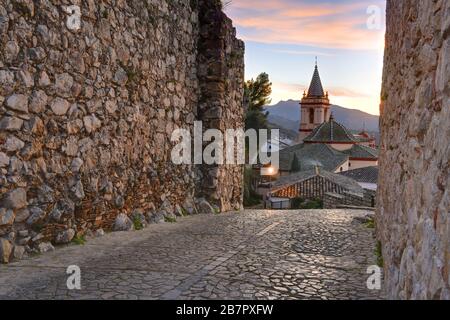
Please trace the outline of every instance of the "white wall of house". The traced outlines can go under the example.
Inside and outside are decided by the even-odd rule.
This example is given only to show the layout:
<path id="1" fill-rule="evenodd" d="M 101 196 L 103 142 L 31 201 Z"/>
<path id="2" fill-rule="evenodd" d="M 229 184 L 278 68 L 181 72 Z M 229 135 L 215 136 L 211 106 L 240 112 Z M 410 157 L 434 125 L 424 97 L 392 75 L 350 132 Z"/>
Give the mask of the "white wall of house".
<path id="1" fill-rule="evenodd" d="M 291 202 L 289 198 L 270 198 L 269 203 L 270 208 L 275 209 L 290 209 L 291 207 Z"/>
<path id="2" fill-rule="evenodd" d="M 351 170 L 368 167 L 374 166 L 378 166 L 378 161 L 370 160 L 365 161 L 359 160 L 350 160 L 350 165 L 349 170 Z"/>
<path id="3" fill-rule="evenodd" d="M 348 171 L 349 169 L 349 161 L 346 161 L 337 168 L 334 173 L 338 173 Z"/>
<path id="4" fill-rule="evenodd" d="M 377 189 L 377 184 L 373 183 L 358 182 L 359 185 L 364 189 L 376 191 Z"/>
<path id="5" fill-rule="evenodd" d="M 335 143 L 331 144 L 328 144 L 332 147 L 337 150 L 342 151 L 348 150 L 352 148 L 353 146 L 353 144 L 344 144 Z"/>

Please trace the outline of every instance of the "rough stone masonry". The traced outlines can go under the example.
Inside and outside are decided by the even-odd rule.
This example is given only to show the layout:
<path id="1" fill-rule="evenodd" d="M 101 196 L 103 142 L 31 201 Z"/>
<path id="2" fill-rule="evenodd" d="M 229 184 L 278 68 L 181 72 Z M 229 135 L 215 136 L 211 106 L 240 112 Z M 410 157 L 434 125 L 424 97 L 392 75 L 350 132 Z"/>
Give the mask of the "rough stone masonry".
<path id="1" fill-rule="evenodd" d="M 378 235 L 382 243 L 387 290 L 391 298 L 410 299 L 450 299 L 450 177 L 449 173 L 450 161 L 450 1 L 387 0 L 387 30 L 381 114 L 382 148 L 380 163 L 380 173 L 377 220 Z"/>
<path id="2" fill-rule="evenodd" d="M 176 127 L 192 130 L 194 121 L 203 120 L 204 130 L 212 128 L 222 129 L 243 127 L 244 44 L 236 38 L 232 23 L 222 11 L 219 0 L 85 0 L 0 0 L 0 260 L 4 262 L 21 258 L 24 253 L 49 250 L 49 243 L 66 243 L 91 231 L 113 228 L 116 218 L 123 223 L 116 228 L 130 227 L 126 216 L 156 222 L 175 214 L 180 215 L 203 211 L 213 212 L 240 209 L 242 205 L 242 167 L 201 166 L 172 164 L 170 157 L 174 142 L 169 138 Z M 64 9 L 71 4 L 81 6 L 81 29 L 69 30 L 65 24 L 69 16 Z"/>

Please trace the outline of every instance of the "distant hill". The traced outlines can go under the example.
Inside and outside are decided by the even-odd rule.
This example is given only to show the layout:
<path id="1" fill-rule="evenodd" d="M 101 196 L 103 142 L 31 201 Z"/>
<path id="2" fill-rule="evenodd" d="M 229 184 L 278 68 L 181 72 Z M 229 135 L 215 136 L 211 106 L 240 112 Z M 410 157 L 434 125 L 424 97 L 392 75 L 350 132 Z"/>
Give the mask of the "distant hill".
<path id="1" fill-rule="evenodd" d="M 365 124 L 366 131 L 373 132 L 379 132 L 379 117 L 377 116 L 366 113 L 359 110 L 345 108 L 340 106 L 332 105 L 331 108 L 336 121 L 342 124 L 352 131 L 357 131 L 362 130 Z M 266 109 L 269 113 L 268 119 L 270 123 L 278 125 L 283 128 L 297 132 L 300 124 L 300 101 L 292 100 L 282 101 L 275 105 L 266 107 Z"/>
<path id="2" fill-rule="evenodd" d="M 289 139 L 295 142 L 298 136 L 298 131 L 290 130 L 285 127 L 279 123 L 269 122 L 268 123 L 268 128 L 271 129 L 279 129 L 280 131 L 280 138 L 283 139 Z"/>
<path id="3" fill-rule="evenodd" d="M 298 134 L 299 126 L 299 122 L 297 121 L 287 119 L 280 116 L 274 115 L 269 114 L 268 121 L 270 123 L 275 124 L 286 130 L 291 132 L 297 135 Z"/>

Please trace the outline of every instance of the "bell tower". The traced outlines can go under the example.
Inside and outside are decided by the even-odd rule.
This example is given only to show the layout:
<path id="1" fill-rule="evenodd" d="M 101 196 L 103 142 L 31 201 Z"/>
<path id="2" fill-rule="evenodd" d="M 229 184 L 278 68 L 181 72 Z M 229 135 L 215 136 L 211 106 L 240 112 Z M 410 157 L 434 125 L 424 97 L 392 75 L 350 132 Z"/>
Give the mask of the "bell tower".
<path id="1" fill-rule="evenodd" d="M 300 130 L 297 142 L 302 143 L 305 138 L 319 125 L 325 122 L 329 121 L 331 113 L 330 110 L 330 102 L 328 96 L 328 92 L 325 94 L 320 77 L 316 57 L 316 63 L 314 72 L 308 92 L 304 92 L 300 105 L 301 105 L 301 121 Z"/>

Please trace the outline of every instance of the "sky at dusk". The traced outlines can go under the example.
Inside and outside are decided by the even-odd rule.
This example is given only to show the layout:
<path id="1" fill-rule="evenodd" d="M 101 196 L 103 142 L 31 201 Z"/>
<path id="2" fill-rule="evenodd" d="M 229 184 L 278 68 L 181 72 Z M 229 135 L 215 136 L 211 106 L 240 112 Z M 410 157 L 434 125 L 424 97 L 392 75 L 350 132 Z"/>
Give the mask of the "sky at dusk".
<path id="1" fill-rule="evenodd" d="M 384 44 L 385 20 L 385 0 L 232 0 L 225 10 L 228 16 L 233 19 L 238 35 L 246 44 L 246 79 L 255 78 L 260 72 L 267 72 L 273 84 L 272 105 L 281 100 L 300 99 L 304 90 L 308 88 L 314 69 L 315 58 L 317 55 L 320 74 L 325 90 L 329 91 L 331 103 L 354 109 L 358 109 L 373 114 L 379 114 L 379 108 L 382 72 Z M 367 27 L 367 21 L 373 22 L 374 5 L 381 14 L 380 27 L 373 29 Z"/>

